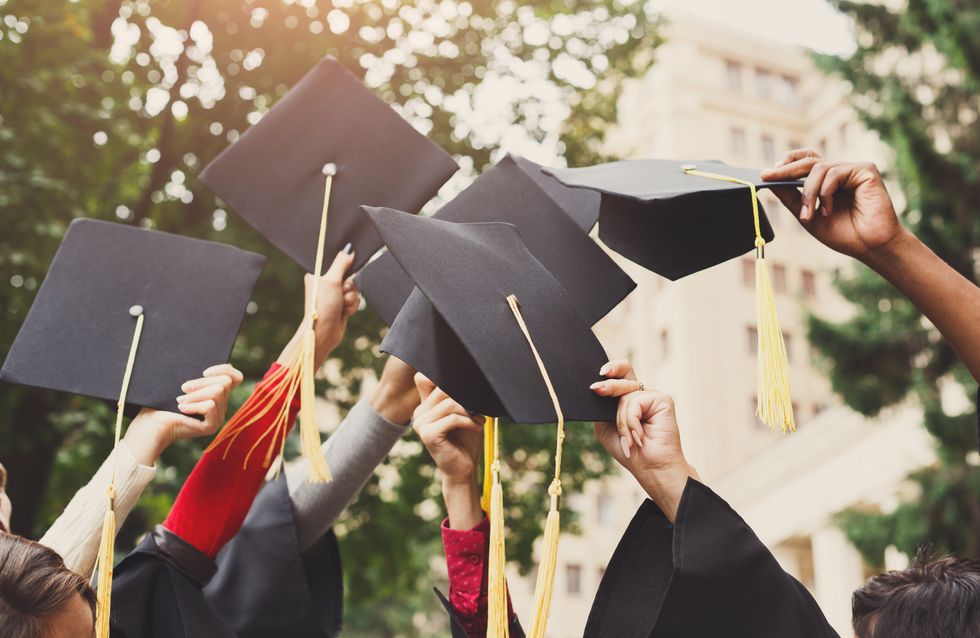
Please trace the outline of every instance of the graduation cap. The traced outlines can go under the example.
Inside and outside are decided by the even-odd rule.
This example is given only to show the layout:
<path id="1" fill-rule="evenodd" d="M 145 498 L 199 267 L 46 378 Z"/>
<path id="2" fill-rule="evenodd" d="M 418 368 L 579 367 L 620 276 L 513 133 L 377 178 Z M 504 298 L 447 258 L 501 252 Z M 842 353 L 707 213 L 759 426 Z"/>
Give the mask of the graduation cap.
<path id="1" fill-rule="evenodd" d="M 803 185 L 800 180 L 763 182 L 757 169 L 731 166 L 717 161 L 685 161 L 644 159 L 620 161 L 580 168 L 544 170 L 568 186 L 586 188 L 601 193 L 599 236 L 608 247 L 641 266 L 673 280 L 698 272 L 755 249 L 757 255 L 756 282 L 759 327 L 758 416 L 772 428 L 779 425 L 783 431 L 795 429 L 788 375 L 788 363 L 774 303 L 770 278 L 764 259 L 766 243 L 774 239 L 774 233 L 757 198 L 757 189 Z"/>
<path id="2" fill-rule="evenodd" d="M 283 369 L 285 388 L 297 384 L 301 396 L 300 431 L 303 455 L 310 460 L 313 480 L 328 481 L 331 477 L 320 450 L 320 439 L 314 416 L 313 355 L 316 293 L 325 260 L 329 263 L 344 246 L 352 247 L 357 257 L 352 268 L 356 271 L 384 244 L 373 228 L 357 208 L 363 204 L 394 207 L 416 214 L 459 167 L 446 152 L 425 138 L 332 57 L 325 57 L 255 124 L 205 168 L 200 179 L 267 238 L 315 277 L 306 299 L 307 334 L 295 356 Z M 249 427 L 262 412 L 262 406 L 245 405 L 218 437 L 221 441 L 243 427 Z M 282 428 L 286 410 L 270 427 Z"/>
<path id="3" fill-rule="evenodd" d="M 552 175 L 544 171 L 550 170 L 528 159 L 517 156 L 508 156 L 542 188 L 583 231 L 588 232 L 594 227 L 599 217 L 600 207 L 600 193 L 591 190 L 566 186 Z"/>
<path id="4" fill-rule="evenodd" d="M 265 257 L 226 245 L 89 219 L 77 219 L 70 225 L 0 372 L 2 381 L 74 393 L 118 402 L 113 447 L 118 446 L 126 404 L 174 411 L 181 384 L 208 367 L 228 359 Z M 114 471 L 108 489 L 107 507 L 99 553 L 98 618 L 99 636 L 107 635 L 115 533 Z"/>
<path id="5" fill-rule="evenodd" d="M 365 208 L 392 253 L 417 286 L 382 344 L 382 349 L 416 367 L 468 409 L 480 409 L 493 416 L 505 415 L 519 423 L 558 422 L 554 480 L 549 487 L 550 505 L 545 531 L 545 548 L 539 571 L 530 636 L 542 636 L 548 619 L 558 542 L 560 481 L 564 419 L 614 421 L 616 400 L 596 396 L 590 389 L 607 357 L 587 322 L 579 313 L 570 294 L 526 246 L 516 226 L 504 223 L 455 223 L 433 218 L 416 217 L 388 209 Z M 502 594 L 504 565 L 502 495 L 499 483 L 498 427 L 488 427 L 487 438 L 492 440 L 490 607 L 491 620 L 506 615 L 506 596 Z"/>
<path id="6" fill-rule="evenodd" d="M 550 176 L 543 173 L 540 166 L 523 159 L 505 156 L 498 164 L 484 173 L 433 216 L 438 219 L 454 222 L 506 222 L 517 226 L 522 239 L 531 252 L 564 287 L 575 306 L 590 326 L 602 318 L 635 288 L 635 284 L 595 242 L 591 240 L 574 218 L 584 209 L 574 202 L 594 198 L 596 215 L 598 210 L 598 194 L 586 190 L 566 187 Z M 358 288 L 387 324 L 391 326 L 416 284 L 389 251 L 368 264 L 357 276 Z M 442 248 L 433 237 L 418 246 L 423 254 L 434 254 Z M 555 195 L 569 203 L 570 208 L 564 209 L 541 184 L 546 185 Z M 474 409 L 482 413 L 501 414 L 498 403 L 495 410 Z"/>

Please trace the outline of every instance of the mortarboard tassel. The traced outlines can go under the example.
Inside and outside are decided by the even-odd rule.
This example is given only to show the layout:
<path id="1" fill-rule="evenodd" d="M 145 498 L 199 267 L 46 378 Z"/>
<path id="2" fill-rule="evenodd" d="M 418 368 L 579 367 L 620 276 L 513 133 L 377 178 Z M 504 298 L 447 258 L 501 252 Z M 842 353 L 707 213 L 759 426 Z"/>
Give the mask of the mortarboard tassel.
<path id="1" fill-rule="evenodd" d="M 696 170 L 695 166 L 689 165 L 682 168 L 686 174 L 744 185 L 750 189 L 754 220 L 756 255 L 756 280 L 758 343 L 757 416 L 773 430 L 778 424 L 782 431 L 795 431 L 795 426 L 790 387 L 788 359 L 782 331 L 778 319 L 772 285 L 765 259 L 765 241 L 761 234 L 759 206 L 755 183 L 724 175 Z"/>
<path id="2" fill-rule="evenodd" d="M 481 509 L 489 515 L 490 510 L 490 505 L 493 477 L 492 465 L 496 457 L 495 448 L 495 429 L 496 423 L 493 417 L 486 416 L 484 426 L 484 455 L 483 478 L 483 488 L 481 498 Z"/>
<path id="3" fill-rule="evenodd" d="M 144 321 L 143 309 L 139 306 L 132 306 L 129 313 L 136 318 L 136 324 L 117 405 L 110 480 L 107 490 L 107 504 L 96 563 L 96 569 L 98 573 L 96 620 L 96 638 L 108 638 L 110 631 L 111 592 L 114 561 L 114 546 L 116 531 L 116 522 L 114 510 L 115 486 L 116 453 L 120 439 L 127 394 Z"/>
<path id="4" fill-rule="evenodd" d="M 315 417 L 315 327 L 318 316 L 315 307 L 322 270 L 322 264 L 332 180 L 336 172 L 336 165 L 327 164 L 323 167 L 325 186 L 314 273 L 311 284 L 306 291 L 304 307 L 306 319 L 306 325 L 299 347 L 288 363 L 267 379 L 270 386 L 280 388 L 274 395 L 257 391 L 249 398 L 215 438 L 207 451 L 226 443 L 225 454 L 242 430 L 252 425 L 268 411 L 270 406 L 280 399 L 284 390 L 293 397 L 298 387 L 300 394 L 300 410 L 299 414 L 301 453 L 309 461 L 308 481 L 319 483 L 331 481 L 331 475 L 321 448 L 320 434 Z M 268 468 L 273 461 L 272 450 L 277 448 L 280 459 L 284 452 L 286 435 L 288 431 L 288 402 L 284 402 L 267 433 L 280 440 L 279 444 L 269 446 L 263 465 Z M 252 453 L 265 437 L 257 440 L 245 458 L 246 465 Z"/>
<path id="5" fill-rule="evenodd" d="M 502 485 L 500 481 L 499 440 L 499 422 L 487 416 L 485 428 L 485 442 L 489 440 L 490 455 L 489 459 L 490 483 L 488 511 L 490 523 L 488 580 L 488 607 L 487 638 L 509 638 L 509 623 L 505 574 L 506 562 Z M 487 491 L 485 482 L 484 488 L 485 496 Z"/>
<path id="6" fill-rule="evenodd" d="M 536 348 L 520 311 L 518 299 L 513 295 L 508 295 L 507 300 L 520 328 L 528 342 L 554 406 L 557 418 L 557 428 L 554 478 L 548 489 L 550 505 L 543 536 L 543 546 L 537 576 L 531 622 L 527 638 L 544 638 L 551 606 L 560 530 L 560 522 L 559 507 L 562 490 L 561 483 L 561 467 L 564 436 L 564 417 L 555 390 L 542 360 Z"/>

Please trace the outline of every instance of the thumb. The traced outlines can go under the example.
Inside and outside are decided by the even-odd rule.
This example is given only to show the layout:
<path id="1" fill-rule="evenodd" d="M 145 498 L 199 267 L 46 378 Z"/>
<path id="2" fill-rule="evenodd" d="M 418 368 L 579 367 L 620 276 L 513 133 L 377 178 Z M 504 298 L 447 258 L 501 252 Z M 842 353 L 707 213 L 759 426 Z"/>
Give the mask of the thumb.
<path id="1" fill-rule="evenodd" d="M 338 284 L 342 283 L 345 276 L 353 264 L 355 256 L 352 248 L 349 252 L 342 251 L 338 252 L 324 276 L 329 280 Z"/>
<path id="2" fill-rule="evenodd" d="M 414 380 L 420 396 L 420 398 L 423 402 L 435 389 L 435 384 L 427 377 L 420 372 L 415 374 Z"/>

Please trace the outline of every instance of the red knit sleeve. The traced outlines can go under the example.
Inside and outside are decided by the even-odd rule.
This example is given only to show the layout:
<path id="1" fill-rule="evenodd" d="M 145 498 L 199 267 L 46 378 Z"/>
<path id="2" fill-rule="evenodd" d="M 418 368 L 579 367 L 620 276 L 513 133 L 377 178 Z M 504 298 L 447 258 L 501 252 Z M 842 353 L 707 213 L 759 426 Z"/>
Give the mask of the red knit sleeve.
<path id="1" fill-rule="evenodd" d="M 284 377 L 275 373 L 282 367 L 276 362 L 256 386 L 246 403 L 267 399 L 272 402 L 271 407 L 250 426 L 243 429 L 229 444 L 210 449 L 203 454 L 180 491 L 169 514 L 163 523 L 164 527 L 212 558 L 239 530 L 263 481 L 268 469 L 264 462 L 271 447 L 274 456 L 288 430 L 279 437 L 268 431 L 286 401 L 290 402 L 287 423 L 292 426 L 300 408 L 298 393 L 293 397 L 277 391 Z"/>

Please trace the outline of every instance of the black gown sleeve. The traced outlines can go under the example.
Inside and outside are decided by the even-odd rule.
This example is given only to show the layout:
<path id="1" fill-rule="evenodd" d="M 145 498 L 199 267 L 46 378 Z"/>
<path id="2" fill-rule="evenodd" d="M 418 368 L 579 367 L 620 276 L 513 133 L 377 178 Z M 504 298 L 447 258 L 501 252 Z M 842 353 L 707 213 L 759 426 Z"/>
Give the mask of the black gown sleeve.
<path id="1" fill-rule="evenodd" d="M 469 638 L 449 600 L 438 588 L 433 588 L 434 592 L 446 611 L 450 620 L 451 634 L 452 638 Z M 525 638 L 525 635 L 517 617 L 515 616 L 510 623 L 509 632 L 510 638 Z"/>
<path id="2" fill-rule="evenodd" d="M 202 636 L 213 638 L 237 638 L 235 633 L 205 599 L 201 589 L 214 573 L 216 566 L 207 556 L 161 526 L 157 526 L 114 570 L 110 622 L 112 638 L 188 638 Z"/>
<path id="3" fill-rule="evenodd" d="M 217 556 L 217 574 L 204 589 L 206 599 L 236 633 L 239 638 L 333 638 L 341 633 L 343 601 L 342 571 L 337 540 L 331 529 L 319 542 L 306 552 L 300 550 L 293 509 L 285 478 L 266 483 L 257 497 L 241 529 Z"/>
<path id="4" fill-rule="evenodd" d="M 638 511 L 610 561 L 596 597 L 585 632 L 586 638 L 705 638 L 723 636 L 730 638 L 839 638 L 805 588 L 781 568 L 775 558 L 734 510 L 706 486 L 691 478 L 685 489 L 673 527 L 652 501 L 645 502 Z"/>

